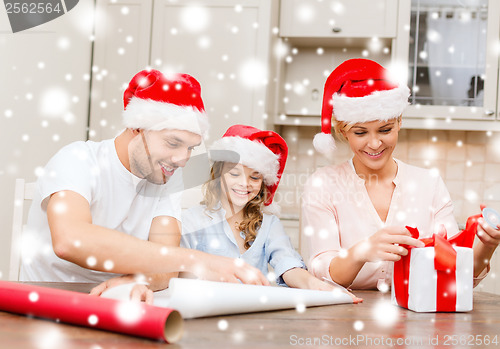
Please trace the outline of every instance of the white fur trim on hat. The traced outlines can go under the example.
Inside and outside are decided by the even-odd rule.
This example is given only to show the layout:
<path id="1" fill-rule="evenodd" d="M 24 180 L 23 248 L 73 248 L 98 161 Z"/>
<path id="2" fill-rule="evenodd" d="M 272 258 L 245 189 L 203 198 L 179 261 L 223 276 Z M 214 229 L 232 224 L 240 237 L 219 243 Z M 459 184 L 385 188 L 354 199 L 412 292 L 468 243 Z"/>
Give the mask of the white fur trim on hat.
<path id="1" fill-rule="evenodd" d="M 336 148 L 335 140 L 331 134 L 321 133 L 319 133 L 314 136 L 313 143 L 314 148 L 319 152 L 329 157 L 333 156 L 334 153 Z"/>
<path id="2" fill-rule="evenodd" d="M 278 160 L 279 156 L 275 154 L 261 142 L 255 141 L 240 137 L 224 137 L 214 142 L 210 149 L 209 156 L 213 162 L 218 161 L 237 162 L 255 170 L 262 174 L 266 185 L 275 185 L 278 181 L 278 172 L 280 165 Z"/>
<path id="3" fill-rule="evenodd" d="M 188 106 L 185 107 L 173 104 L 155 101 L 150 99 L 144 99 L 132 97 L 123 113 L 123 123 L 126 128 L 150 130 L 175 129 L 189 131 L 204 136 L 208 129 L 208 119 L 205 112 Z"/>
<path id="4" fill-rule="evenodd" d="M 400 115 L 408 104 L 408 98 L 410 94 L 409 87 L 402 85 L 398 87 L 390 90 L 376 91 L 369 95 L 361 97 L 349 97 L 336 93 L 332 96 L 333 106 L 333 114 L 338 121 L 342 121 L 350 123 L 366 122 L 378 120 L 385 121 L 396 118 Z"/>
<path id="5" fill-rule="evenodd" d="M 274 215 L 278 217 L 280 216 L 281 212 L 281 208 L 277 203 L 273 201 L 272 203 L 267 206 L 264 206 L 262 211 L 266 214 Z"/>

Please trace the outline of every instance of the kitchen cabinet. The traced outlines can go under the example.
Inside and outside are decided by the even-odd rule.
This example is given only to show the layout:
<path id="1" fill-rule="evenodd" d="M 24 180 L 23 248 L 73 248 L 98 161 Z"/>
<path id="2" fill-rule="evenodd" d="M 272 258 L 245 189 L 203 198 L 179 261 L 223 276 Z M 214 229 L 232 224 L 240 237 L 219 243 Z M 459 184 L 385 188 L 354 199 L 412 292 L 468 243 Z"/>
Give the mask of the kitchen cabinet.
<path id="1" fill-rule="evenodd" d="M 100 0 L 98 4 L 99 13 L 107 18 L 96 23 L 96 39 L 94 49 L 94 71 L 92 85 L 90 132 L 91 139 L 102 139 L 112 137 L 121 131 L 122 93 L 133 74 L 148 67 L 165 72 L 181 72 L 193 75 L 201 84 L 204 103 L 211 124 L 207 144 L 220 137 L 229 126 L 236 123 L 243 123 L 266 129 L 267 117 L 265 110 L 269 52 L 270 22 L 270 2 L 266 0 L 244 0 L 237 3 L 229 0 L 208 0 L 195 6 L 192 1 L 182 0 L 126 1 Z"/>
<path id="2" fill-rule="evenodd" d="M 281 36 L 288 37 L 347 37 L 351 38 L 364 37 L 392 37 L 396 36 L 397 0 L 351 0 L 345 1 L 303 0 L 282 0 L 280 12 L 280 30 Z"/>
<path id="3" fill-rule="evenodd" d="M 411 104 L 404 113 L 405 123 L 421 128 L 459 129 L 470 130 L 500 130 L 500 120 L 497 105 L 499 98 L 499 79 L 498 70 L 499 66 L 498 45 L 500 30 L 500 3 L 495 0 L 471 0 L 466 2 L 458 0 L 405 0 L 400 2 L 400 19 L 401 23 L 397 38 L 401 50 L 394 58 L 406 63 L 408 74 L 408 86 L 412 89 Z"/>
<path id="4" fill-rule="evenodd" d="M 498 105 L 500 99 L 498 42 L 500 38 L 500 2 L 493 0 L 421 0 L 369 1 L 365 4 L 355 1 L 326 1 L 282 0 L 280 4 L 280 43 L 285 53 L 276 60 L 278 80 L 273 121 L 277 125 L 319 125 L 324 82 L 331 71 L 346 59 L 363 57 L 374 60 L 394 71 L 402 83 L 406 83 L 412 89 L 411 104 L 405 111 L 403 127 L 422 129 L 479 130 L 500 131 L 500 119 Z M 342 30 L 332 30 L 332 25 L 347 24 Z M 357 3 L 357 11 L 350 10 Z M 385 19 L 383 24 L 378 22 L 381 17 Z"/>
<path id="5" fill-rule="evenodd" d="M 185 20 L 189 2 L 155 1 L 155 9 L 153 18 L 154 26 L 151 49 L 152 62 L 159 60 L 164 70 L 183 71 L 191 74 L 199 80 L 202 86 L 202 94 L 211 125 L 209 139 L 210 143 L 221 136 L 228 127 L 234 124 L 246 124 L 261 128 L 266 128 L 265 99 L 266 95 L 269 36 L 270 31 L 268 1 L 241 1 L 237 7 L 234 1 L 204 1 L 202 7 L 191 9 L 191 11 L 200 11 L 198 15 L 201 24 L 196 26 L 186 26 Z"/>
<path id="6" fill-rule="evenodd" d="M 379 0 L 325 1 L 281 0 L 279 21 L 280 31 L 275 46 L 280 47 L 281 54 L 275 59 L 277 80 L 274 103 L 273 120 L 276 125 L 304 125 L 319 126 L 324 84 L 331 71 L 345 60 L 356 57 L 366 57 L 385 65 L 390 64 L 397 31 L 398 0 Z"/>

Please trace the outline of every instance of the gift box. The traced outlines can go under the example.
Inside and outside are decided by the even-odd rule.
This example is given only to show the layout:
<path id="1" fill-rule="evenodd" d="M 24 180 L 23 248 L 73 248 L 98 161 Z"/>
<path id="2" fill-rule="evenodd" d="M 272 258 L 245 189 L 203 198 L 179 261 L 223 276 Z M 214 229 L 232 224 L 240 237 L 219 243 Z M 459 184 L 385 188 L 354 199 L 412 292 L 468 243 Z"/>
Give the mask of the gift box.
<path id="1" fill-rule="evenodd" d="M 420 238 L 425 243 L 425 247 L 419 248 L 408 246 L 408 255 L 403 257 L 398 261 L 394 263 L 394 267 L 391 296 L 393 304 L 418 312 L 462 312 L 471 311 L 473 307 L 473 252 L 472 247 L 477 227 L 477 219 L 480 215 L 468 218 L 466 229 L 448 240 L 446 236 L 446 231 L 444 227 L 430 238 Z M 407 227 L 414 238 L 419 238 L 419 233 L 417 228 Z"/>

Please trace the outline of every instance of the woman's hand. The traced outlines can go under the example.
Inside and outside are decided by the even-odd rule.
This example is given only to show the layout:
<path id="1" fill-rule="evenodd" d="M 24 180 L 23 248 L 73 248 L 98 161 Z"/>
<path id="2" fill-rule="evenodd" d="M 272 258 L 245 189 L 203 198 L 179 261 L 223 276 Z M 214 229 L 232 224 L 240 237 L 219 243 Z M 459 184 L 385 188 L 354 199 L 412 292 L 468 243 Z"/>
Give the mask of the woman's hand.
<path id="1" fill-rule="evenodd" d="M 482 216 L 478 220 L 477 230 L 476 234 L 478 238 L 475 242 L 473 247 L 474 251 L 474 277 L 479 277 L 485 269 L 488 270 L 488 266 L 493 255 L 500 242 L 500 226 L 496 226 L 499 229 L 495 229 L 486 223 Z M 481 203 L 480 207 L 482 211 L 486 206 Z M 475 282 L 474 288 L 477 284 Z"/>
<path id="2" fill-rule="evenodd" d="M 125 275 L 113 278 L 101 283 L 90 291 L 90 295 L 101 296 L 103 292 L 111 288 L 121 285 L 125 284 L 136 283 L 132 289 L 130 295 L 130 300 L 139 302 L 143 301 L 148 304 L 153 304 L 153 291 L 149 289 L 146 283 L 138 283 L 136 282 L 141 282 L 140 277 L 133 275 Z"/>
<path id="3" fill-rule="evenodd" d="M 478 220 L 477 235 L 479 239 L 484 245 L 489 247 L 496 248 L 500 242 L 500 225 L 497 226 L 496 230 L 485 222 L 484 218 L 480 217 Z"/>
<path id="4" fill-rule="evenodd" d="M 381 229 L 366 239 L 365 239 L 357 244 L 354 250 L 354 258 L 360 262 L 397 261 L 408 254 L 408 250 L 400 245 L 407 245 L 417 247 L 423 247 L 426 245 L 421 241 L 411 237 L 410 231 L 403 227 L 387 227 Z"/>

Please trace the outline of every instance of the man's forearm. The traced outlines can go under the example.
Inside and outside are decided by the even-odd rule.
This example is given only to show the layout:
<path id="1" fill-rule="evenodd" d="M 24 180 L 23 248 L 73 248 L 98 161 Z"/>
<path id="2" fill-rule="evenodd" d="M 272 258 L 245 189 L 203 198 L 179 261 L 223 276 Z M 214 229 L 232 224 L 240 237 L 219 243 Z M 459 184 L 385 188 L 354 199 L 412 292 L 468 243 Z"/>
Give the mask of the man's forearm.
<path id="1" fill-rule="evenodd" d="M 88 269 L 122 274 L 151 273 L 166 273 L 186 270 L 190 271 L 195 266 L 195 254 L 202 252 L 176 247 L 168 247 L 158 243 L 141 240 L 118 231 L 86 223 L 75 227 L 68 228 L 67 232 L 59 233 L 53 245 L 56 256 Z"/>

